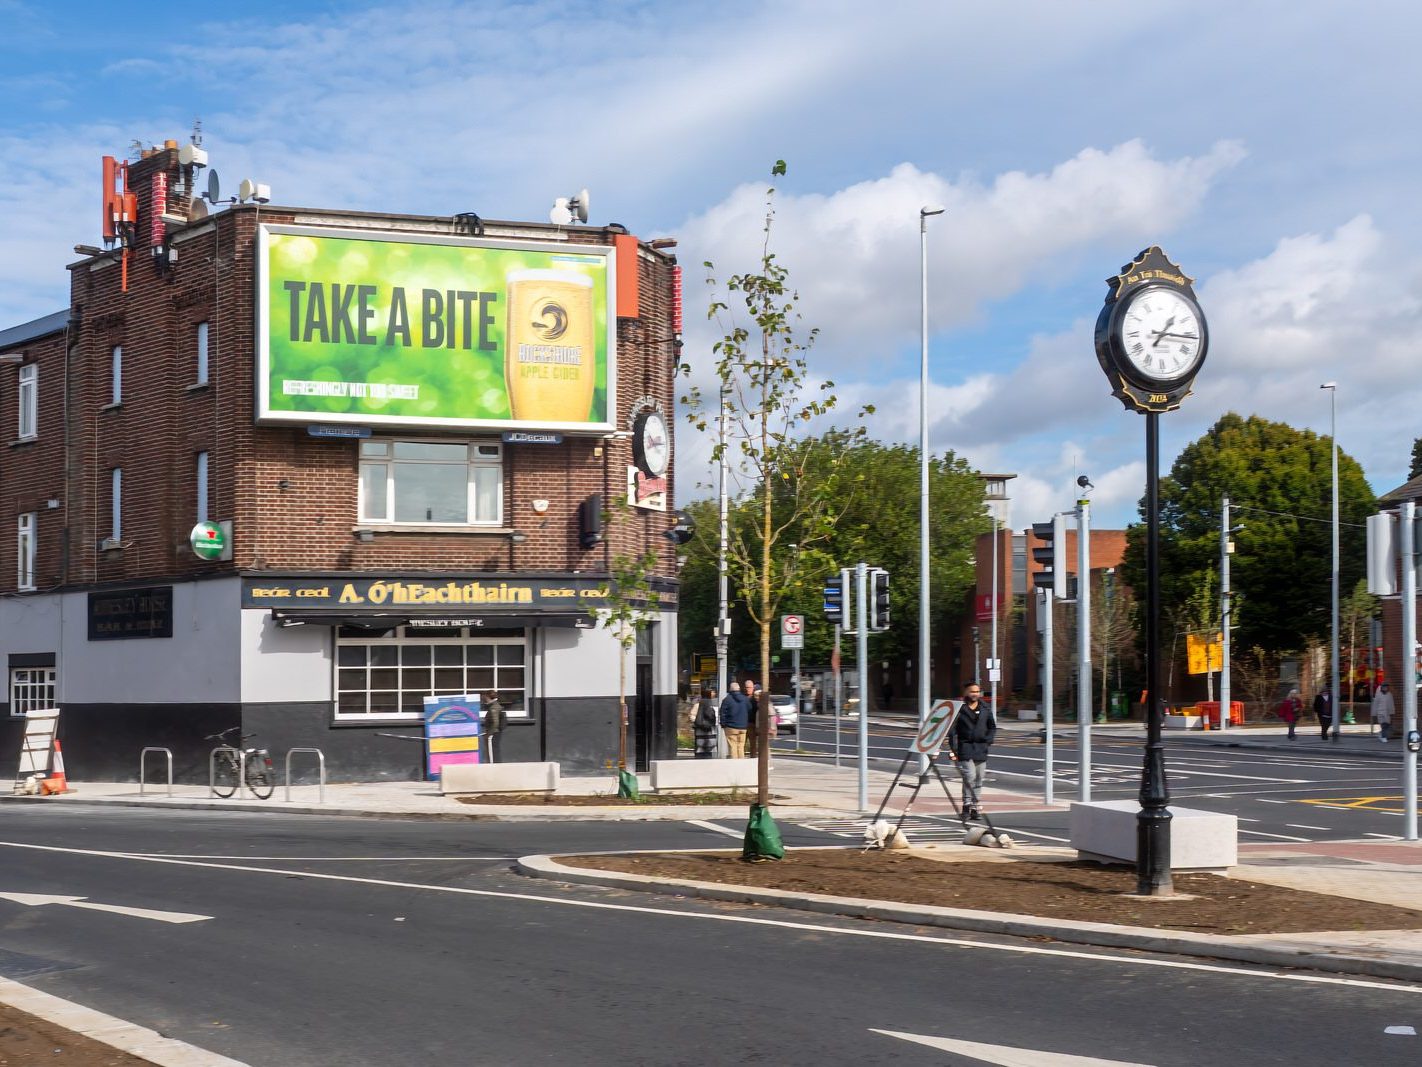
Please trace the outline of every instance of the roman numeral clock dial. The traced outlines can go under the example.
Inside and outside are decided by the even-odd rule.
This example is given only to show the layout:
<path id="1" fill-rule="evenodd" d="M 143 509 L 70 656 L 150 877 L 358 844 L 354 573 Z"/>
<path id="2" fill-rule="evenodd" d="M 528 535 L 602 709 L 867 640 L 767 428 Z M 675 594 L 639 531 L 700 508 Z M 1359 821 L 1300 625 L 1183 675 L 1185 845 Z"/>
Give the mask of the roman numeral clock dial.
<path id="1" fill-rule="evenodd" d="M 1113 386 L 1113 392 L 1128 408 L 1141 412 L 1163 412 L 1177 407 L 1201 368 L 1208 348 L 1206 319 L 1194 298 L 1191 281 L 1154 245 L 1109 281 L 1113 289 L 1098 319 L 1096 338 L 1097 357 Z"/>

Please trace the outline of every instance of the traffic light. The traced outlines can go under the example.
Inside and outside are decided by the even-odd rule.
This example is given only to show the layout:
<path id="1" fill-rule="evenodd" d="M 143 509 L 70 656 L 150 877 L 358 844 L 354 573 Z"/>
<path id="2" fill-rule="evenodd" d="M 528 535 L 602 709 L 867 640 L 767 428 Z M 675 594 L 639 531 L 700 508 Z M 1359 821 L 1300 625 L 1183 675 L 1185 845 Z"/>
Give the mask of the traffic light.
<path id="1" fill-rule="evenodd" d="M 852 632 L 854 628 L 851 609 L 851 583 L 850 572 L 846 569 L 842 569 L 837 577 L 825 579 L 823 590 L 823 609 L 825 617 L 832 623 L 840 625 L 845 632 Z"/>
<path id="2" fill-rule="evenodd" d="M 874 632 L 882 632 L 890 629 L 890 596 L 888 572 L 878 567 L 870 570 L 869 617 L 869 631 Z"/>
<path id="3" fill-rule="evenodd" d="M 1032 524 L 1032 533 L 1038 541 L 1044 542 L 1043 546 L 1033 548 L 1033 558 L 1042 568 L 1033 574 L 1034 587 L 1051 589 L 1055 599 L 1066 599 L 1068 595 L 1066 558 L 1058 559 L 1058 553 L 1065 553 L 1065 530 L 1066 520 L 1064 515 L 1055 515 L 1050 522 Z"/>

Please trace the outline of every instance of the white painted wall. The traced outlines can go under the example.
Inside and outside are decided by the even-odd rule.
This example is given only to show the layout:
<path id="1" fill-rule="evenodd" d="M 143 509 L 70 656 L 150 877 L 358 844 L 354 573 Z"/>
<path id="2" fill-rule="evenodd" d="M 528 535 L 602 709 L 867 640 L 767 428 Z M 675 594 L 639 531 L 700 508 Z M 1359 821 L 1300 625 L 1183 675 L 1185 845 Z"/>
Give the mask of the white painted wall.
<path id="1" fill-rule="evenodd" d="M 618 692 L 617 654 L 622 650 L 611 632 L 600 627 L 595 629 L 546 628 L 547 688 L 544 695 L 550 698 L 571 697 L 616 697 Z M 635 688 L 635 654 L 628 659 L 627 685 L 630 692 Z"/>
<path id="2" fill-rule="evenodd" d="M 88 641 L 87 593 L 64 594 L 59 654 L 60 701 L 80 704 L 118 702 L 153 703 L 236 702 L 239 698 L 240 633 L 239 628 L 240 581 L 234 578 L 199 582 L 173 582 L 173 637 Z"/>
<path id="3" fill-rule="evenodd" d="M 333 628 L 323 625 L 278 626 L 267 608 L 241 610 L 241 699 L 245 702 L 288 702 L 329 701 L 333 699 L 332 649 L 334 644 Z"/>

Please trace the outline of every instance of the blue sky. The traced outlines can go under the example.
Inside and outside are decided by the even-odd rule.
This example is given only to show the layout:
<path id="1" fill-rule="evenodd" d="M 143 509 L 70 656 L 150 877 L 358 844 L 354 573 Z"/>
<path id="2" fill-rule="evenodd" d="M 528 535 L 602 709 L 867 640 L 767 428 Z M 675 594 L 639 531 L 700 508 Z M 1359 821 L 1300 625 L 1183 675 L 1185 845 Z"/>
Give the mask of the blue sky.
<path id="1" fill-rule="evenodd" d="M 711 258 L 723 273 L 752 266 L 765 176 L 775 158 L 789 161 L 779 194 L 776 243 L 820 335 L 812 368 L 838 382 L 843 405 L 876 404 L 869 429 L 884 440 L 917 439 L 918 206 L 937 201 L 949 210 L 930 222 L 931 436 L 934 450 L 952 448 L 983 468 L 1015 473 L 1011 524 L 1021 527 L 1071 503 L 1077 471 L 1093 478 L 1098 527 L 1128 522 L 1144 486 L 1144 422 L 1112 400 L 1091 349 L 1091 328 L 1109 276 L 1144 246 L 1157 242 L 1194 277 L 1212 330 L 1212 350 L 1193 397 L 1161 423 L 1166 461 L 1228 409 L 1329 432 L 1328 396 L 1318 384 L 1338 380 L 1338 438 L 1380 493 L 1403 481 L 1422 399 L 1422 216 L 1416 108 L 1422 97 L 1422 9 L 1405 2 L 1024 0 L 1017 3 L 896 2 L 652 3 L 271 4 L 118 13 L 111 5 L 0 2 L 0 327 L 63 308 L 72 245 L 98 239 L 99 157 L 186 134 L 200 115 L 211 161 L 229 187 L 245 176 L 270 183 L 276 204 L 542 220 L 554 197 L 590 187 L 593 222 L 619 221 L 641 237 L 676 236 L 687 277 L 688 354 L 704 381 L 709 343 L 700 263 Z M 705 467 L 707 445 L 683 428 L 678 450 L 684 499 Z"/>

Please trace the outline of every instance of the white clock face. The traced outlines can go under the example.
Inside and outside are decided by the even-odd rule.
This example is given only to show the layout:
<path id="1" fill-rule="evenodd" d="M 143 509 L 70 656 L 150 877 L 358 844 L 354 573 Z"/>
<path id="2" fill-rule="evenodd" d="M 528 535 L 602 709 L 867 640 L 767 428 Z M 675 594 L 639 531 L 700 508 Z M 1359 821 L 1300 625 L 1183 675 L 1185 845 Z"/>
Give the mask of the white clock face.
<path id="1" fill-rule="evenodd" d="M 1188 372 L 1201 355 L 1203 325 L 1196 306 L 1176 291 L 1162 287 L 1149 287 L 1133 293 L 1120 321 L 1120 334 L 1125 355 L 1141 374 L 1150 379 L 1165 381 L 1176 379 Z"/>
<path id="2" fill-rule="evenodd" d="M 670 434 L 665 420 L 659 413 L 653 412 L 644 417 L 641 434 L 641 452 L 648 473 L 656 477 L 661 477 L 668 468 L 670 456 Z"/>

